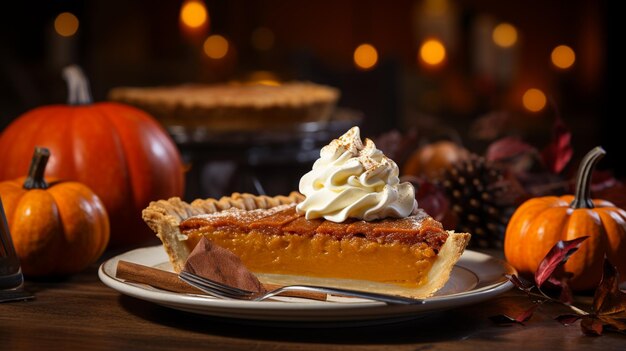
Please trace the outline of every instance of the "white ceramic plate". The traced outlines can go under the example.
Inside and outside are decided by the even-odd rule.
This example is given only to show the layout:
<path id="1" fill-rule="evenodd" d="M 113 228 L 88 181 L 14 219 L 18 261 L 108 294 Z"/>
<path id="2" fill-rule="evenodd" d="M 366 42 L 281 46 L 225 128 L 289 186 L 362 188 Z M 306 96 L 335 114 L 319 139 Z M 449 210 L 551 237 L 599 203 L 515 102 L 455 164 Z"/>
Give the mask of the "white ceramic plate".
<path id="1" fill-rule="evenodd" d="M 295 298 L 281 297 L 276 300 L 259 302 L 245 301 L 221 300 L 198 295 L 175 293 L 140 284 L 130 283 L 115 277 L 117 262 L 123 260 L 167 270 L 172 270 L 163 248 L 159 245 L 130 251 L 109 259 L 99 267 L 98 275 L 103 283 L 123 294 L 151 302 L 174 309 L 206 315 L 256 322 L 323 323 L 353 323 L 370 324 L 415 318 L 430 312 L 444 310 L 484 301 L 508 290 L 513 287 L 504 275 L 515 273 L 514 269 L 505 262 L 478 252 L 466 250 L 453 270 L 447 284 L 434 296 L 425 300 L 423 305 L 393 305 L 361 299 L 332 297 L 330 301 L 317 301 Z"/>

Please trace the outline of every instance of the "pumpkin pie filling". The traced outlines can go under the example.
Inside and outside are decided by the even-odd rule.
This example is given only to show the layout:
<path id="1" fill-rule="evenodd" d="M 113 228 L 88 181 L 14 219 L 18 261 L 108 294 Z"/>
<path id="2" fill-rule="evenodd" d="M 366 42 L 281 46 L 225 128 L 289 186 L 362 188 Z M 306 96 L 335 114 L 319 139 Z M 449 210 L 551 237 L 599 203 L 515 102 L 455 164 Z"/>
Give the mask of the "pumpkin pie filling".
<path id="1" fill-rule="evenodd" d="M 439 250 L 448 237 L 448 233 L 442 229 L 441 224 L 421 211 L 410 217 L 399 219 L 388 219 L 370 222 L 360 221 L 348 221 L 340 223 L 317 219 L 309 220 L 297 213 L 294 204 L 279 207 L 274 209 L 249 211 L 232 209 L 213 214 L 190 217 L 180 223 L 180 233 L 187 236 L 185 244 L 191 251 L 202 237 L 206 237 L 214 243 L 230 250 L 239 257 L 248 268 L 256 273 L 304 275 L 323 278 L 344 278 L 396 284 L 408 287 L 416 287 L 423 284 Z"/>

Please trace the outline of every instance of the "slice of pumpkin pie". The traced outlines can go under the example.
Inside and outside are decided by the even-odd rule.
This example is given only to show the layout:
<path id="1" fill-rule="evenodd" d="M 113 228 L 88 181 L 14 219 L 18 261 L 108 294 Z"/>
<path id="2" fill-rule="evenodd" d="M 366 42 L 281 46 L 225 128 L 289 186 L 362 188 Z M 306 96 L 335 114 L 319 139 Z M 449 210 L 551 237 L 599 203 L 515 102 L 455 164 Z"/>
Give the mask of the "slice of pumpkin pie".
<path id="1" fill-rule="evenodd" d="M 187 203 L 177 198 L 153 202 L 143 212 L 143 218 L 161 240 L 175 270 L 180 272 L 187 257 L 201 238 L 205 237 L 214 243 L 231 251 L 265 283 L 282 284 L 314 284 L 366 290 L 421 298 L 431 296 L 445 284 L 453 267 L 463 252 L 470 238 L 470 234 L 450 232 L 416 205 L 412 184 L 399 182 L 397 165 L 376 148 L 371 140 L 360 141 L 359 128 L 355 127 L 323 148 L 311 171 L 302 177 L 298 191 L 285 196 L 270 197 L 236 193 L 220 199 L 203 199 Z"/>

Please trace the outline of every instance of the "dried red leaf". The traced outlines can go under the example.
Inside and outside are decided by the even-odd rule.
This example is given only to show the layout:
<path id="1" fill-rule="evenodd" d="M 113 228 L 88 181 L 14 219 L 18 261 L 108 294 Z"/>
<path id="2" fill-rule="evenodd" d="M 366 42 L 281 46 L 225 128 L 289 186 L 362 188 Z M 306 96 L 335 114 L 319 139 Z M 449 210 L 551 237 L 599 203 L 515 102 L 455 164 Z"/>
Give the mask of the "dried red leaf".
<path id="1" fill-rule="evenodd" d="M 585 316 L 581 321 L 581 328 L 582 332 L 586 335 L 593 336 L 598 336 L 602 335 L 603 329 L 603 323 L 598 319 L 592 316 Z"/>
<path id="2" fill-rule="evenodd" d="M 573 155 L 573 149 L 571 145 L 571 133 L 561 118 L 557 117 L 553 126 L 552 139 L 548 145 L 541 152 L 544 163 L 553 173 L 560 173 L 571 159 Z"/>
<path id="3" fill-rule="evenodd" d="M 536 153 L 537 151 L 535 148 L 518 137 L 512 136 L 508 136 L 495 141 L 488 146 L 485 156 L 488 161 L 494 162 L 508 160 L 522 156 L 529 153 Z"/>
<path id="4" fill-rule="evenodd" d="M 609 260 L 605 255 L 603 270 L 603 275 L 600 283 L 594 294 L 593 307 L 593 313 L 616 329 L 622 331 L 626 331 L 626 293 L 620 290 L 619 285 L 619 273 L 617 269 Z"/>
<path id="5" fill-rule="evenodd" d="M 569 285 L 569 278 L 566 278 L 561 280 L 561 288 L 559 298 L 559 300 L 567 304 L 572 304 L 574 301 L 573 291 Z"/>
<path id="6" fill-rule="evenodd" d="M 574 314 L 564 314 L 566 315 L 561 315 L 556 317 L 555 320 L 556 320 L 565 326 L 568 326 L 573 324 L 577 321 L 583 318 L 583 316 Z"/>
<path id="7" fill-rule="evenodd" d="M 605 328 L 621 332 L 626 333 L 626 320 L 615 318 L 614 318 L 607 316 L 598 316 L 598 319 L 600 319 L 604 325 Z"/>
<path id="8" fill-rule="evenodd" d="M 553 287 L 558 291 L 559 296 L 557 299 L 562 302 L 570 305 L 573 301 L 573 293 L 568 283 L 571 278 L 573 274 L 564 270 L 563 264 L 559 264 L 550 276 L 547 281 Z"/>
<path id="9" fill-rule="evenodd" d="M 533 304 L 531 307 L 513 316 L 510 316 L 506 314 L 502 314 L 489 317 L 493 322 L 500 325 L 519 324 L 524 325 L 524 323 L 528 321 L 533 315 L 538 306 L 537 304 Z"/>
<path id="10" fill-rule="evenodd" d="M 531 307 L 524 311 L 514 317 L 516 321 L 517 321 L 522 324 L 530 319 L 533 315 L 538 306 L 539 305 L 535 304 L 531 306 Z"/>
<path id="11" fill-rule="evenodd" d="M 605 255 L 603 266 L 603 275 L 600 283 L 594 294 L 593 311 L 599 315 L 624 312 L 626 309 L 626 294 L 619 289 L 619 273 L 614 265 L 613 266 Z"/>
<path id="12" fill-rule="evenodd" d="M 588 238 L 588 236 L 584 236 L 568 241 L 558 241 L 551 249 L 541 262 L 535 274 L 535 282 L 537 287 L 541 287 L 546 280 L 551 277 L 554 272 L 560 265 L 564 264 L 573 253 L 577 251 L 582 242 Z"/>
<path id="13" fill-rule="evenodd" d="M 519 289 L 528 293 L 533 287 L 533 285 L 529 282 L 518 276 L 514 274 L 512 275 L 508 275 L 507 273 L 506 277 Z"/>

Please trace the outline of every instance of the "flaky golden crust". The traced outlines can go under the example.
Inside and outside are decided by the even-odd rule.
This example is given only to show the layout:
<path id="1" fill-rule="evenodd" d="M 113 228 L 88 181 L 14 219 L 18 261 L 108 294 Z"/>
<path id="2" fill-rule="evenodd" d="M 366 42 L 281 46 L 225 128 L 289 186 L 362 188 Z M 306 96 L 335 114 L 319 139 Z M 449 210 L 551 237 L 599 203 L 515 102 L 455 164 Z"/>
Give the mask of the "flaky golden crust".
<path id="1" fill-rule="evenodd" d="M 449 279 L 452 269 L 461 256 L 469 242 L 471 235 L 467 233 L 457 233 L 449 231 L 449 237 L 440 250 L 438 254 L 438 258 L 433 265 L 428 275 L 428 282 L 423 286 L 419 288 L 421 292 L 414 291 L 414 293 L 420 295 L 429 296 L 438 290 L 442 288 Z"/>

